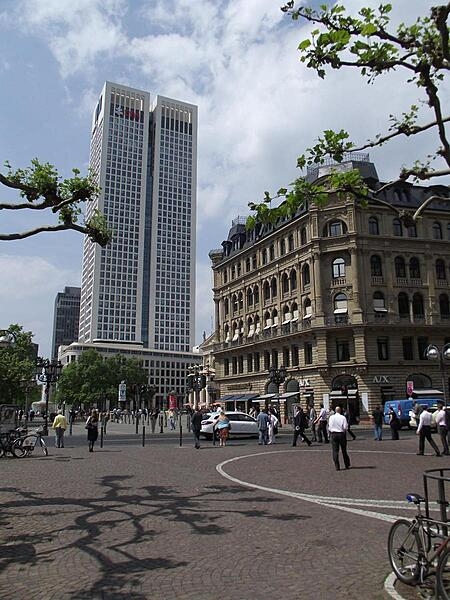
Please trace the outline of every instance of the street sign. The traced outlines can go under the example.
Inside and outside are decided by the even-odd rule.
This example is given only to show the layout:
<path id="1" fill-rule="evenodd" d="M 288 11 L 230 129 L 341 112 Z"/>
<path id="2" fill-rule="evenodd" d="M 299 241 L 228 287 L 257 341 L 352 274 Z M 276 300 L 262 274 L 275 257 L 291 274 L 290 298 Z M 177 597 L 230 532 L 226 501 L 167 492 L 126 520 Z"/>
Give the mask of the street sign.
<path id="1" fill-rule="evenodd" d="M 407 381 L 406 387 L 407 395 L 411 397 L 414 391 L 414 382 L 412 381 Z"/>
<path id="2" fill-rule="evenodd" d="M 125 382 L 121 382 L 119 385 L 119 393 L 118 398 L 119 402 L 125 402 L 126 400 L 126 384 Z"/>

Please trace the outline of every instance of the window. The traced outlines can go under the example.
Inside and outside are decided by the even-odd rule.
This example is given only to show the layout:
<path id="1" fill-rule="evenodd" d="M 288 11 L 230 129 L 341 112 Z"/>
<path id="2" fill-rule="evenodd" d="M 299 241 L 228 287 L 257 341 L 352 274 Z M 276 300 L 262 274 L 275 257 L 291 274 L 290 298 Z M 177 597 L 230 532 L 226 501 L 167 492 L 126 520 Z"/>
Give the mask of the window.
<path id="1" fill-rule="evenodd" d="M 389 339 L 386 337 L 380 337 L 378 338 L 377 339 L 377 343 L 378 359 L 381 360 L 388 360 L 389 358 Z"/>
<path id="2" fill-rule="evenodd" d="M 271 294 L 272 298 L 276 298 L 277 294 L 277 280 L 274 276 L 271 281 L 270 288 L 271 286 Z"/>
<path id="3" fill-rule="evenodd" d="M 393 235 L 395 236 L 402 237 L 403 235 L 402 224 L 400 220 L 401 219 L 395 218 L 392 223 L 393 227 Z"/>
<path id="4" fill-rule="evenodd" d="M 294 238 L 293 234 L 290 234 L 288 237 L 288 248 L 289 252 L 293 251 L 294 249 Z"/>
<path id="5" fill-rule="evenodd" d="M 290 273 L 290 287 L 291 291 L 293 291 L 297 289 L 297 273 L 295 269 L 292 269 Z"/>
<path id="6" fill-rule="evenodd" d="M 436 278 L 439 280 L 445 280 L 446 278 L 446 269 L 444 261 L 441 259 L 437 259 L 435 264 Z"/>
<path id="7" fill-rule="evenodd" d="M 369 228 L 369 233 L 373 235 L 379 235 L 379 230 L 378 219 L 375 217 L 370 217 L 368 222 Z"/>
<path id="8" fill-rule="evenodd" d="M 336 347 L 337 361 L 340 362 L 345 361 L 349 361 L 350 359 L 350 355 L 349 344 L 348 340 L 336 340 Z"/>
<path id="9" fill-rule="evenodd" d="M 254 299 L 253 290 L 252 288 L 248 288 L 247 291 L 247 306 L 253 306 Z"/>
<path id="10" fill-rule="evenodd" d="M 442 294 L 439 296 L 439 300 L 440 314 L 441 318 L 446 319 L 450 318 L 450 308 L 449 299 L 447 294 Z"/>
<path id="11" fill-rule="evenodd" d="M 379 291 L 378 291 L 374 293 L 373 297 L 374 311 L 377 312 L 387 312 L 386 306 L 385 305 L 385 301 L 383 293 Z"/>
<path id="12" fill-rule="evenodd" d="M 274 244 L 271 244 L 271 245 L 269 249 L 269 255 L 270 261 L 276 260 L 275 259 L 275 249 Z"/>
<path id="13" fill-rule="evenodd" d="M 426 349 L 429 345 L 427 337 L 418 337 L 418 356 L 420 360 L 427 360 L 425 353 Z"/>
<path id="14" fill-rule="evenodd" d="M 280 254 L 282 257 L 285 253 L 286 255 L 286 242 L 284 238 L 280 240 Z"/>
<path id="15" fill-rule="evenodd" d="M 301 229 L 300 236 L 301 245 L 305 245 L 307 242 L 307 231 L 305 227 Z"/>
<path id="16" fill-rule="evenodd" d="M 413 224 L 407 228 L 408 236 L 408 237 L 413 238 L 417 238 L 417 232 L 416 225 L 415 223 Z"/>
<path id="17" fill-rule="evenodd" d="M 238 299 L 236 294 L 234 294 L 232 298 L 232 307 L 233 313 L 237 312 L 238 308 Z"/>
<path id="18" fill-rule="evenodd" d="M 344 293 L 340 293 L 335 296 L 334 301 L 334 314 L 343 314 L 347 313 L 348 309 L 347 297 Z"/>
<path id="19" fill-rule="evenodd" d="M 230 374 L 230 370 L 229 359 L 225 359 L 224 362 L 224 375 L 228 375 Z"/>
<path id="20" fill-rule="evenodd" d="M 250 258 L 247 258 L 245 262 L 245 268 L 247 273 L 250 272 L 251 268 L 251 263 Z"/>
<path id="21" fill-rule="evenodd" d="M 307 364 L 311 364 L 313 363 L 313 359 L 312 344 L 311 342 L 305 342 L 304 345 L 304 363 Z"/>
<path id="22" fill-rule="evenodd" d="M 381 258 L 377 255 L 371 255 L 370 260 L 371 276 L 376 277 L 381 277 L 382 275 L 382 269 Z"/>
<path id="23" fill-rule="evenodd" d="M 342 235 L 343 231 L 342 224 L 340 221 L 334 221 L 336 222 L 331 222 L 329 226 L 329 233 L 330 237 L 333 237 Z"/>
<path id="24" fill-rule="evenodd" d="M 255 372 L 259 372 L 260 370 L 260 356 L 259 352 L 258 352 L 254 354 L 254 368 Z"/>
<path id="25" fill-rule="evenodd" d="M 416 292 L 413 296 L 412 306 L 413 308 L 413 313 L 414 317 L 423 318 L 424 316 L 424 307 L 423 298 L 421 294 Z"/>
<path id="26" fill-rule="evenodd" d="M 311 285 L 310 284 L 310 269 L 308 264 L 305 264 L 302 269 L 302 280 L 303 286 Z"/>
<path id="27" fill-rule="evenodd" d="M 290 355 L 289 348 L 283 348 L 283 365 L 286 367 L 290 367 Z"/>
<path id="28" fill-rule="evenodd" d="M 436 240 L 441 240 L 442 238 L 442 229 L 440 223 L 434 221 L 432 229 L 433 233 L 433 239 Z"/>
<path id="29" fill-rule="evenodd" d="M 271 365 L 270 364 L 270 353 L 269 351 L 265 351 L 264 354 L 264 368 L 267 372 L 268 371 Z"/>
<path id="30" fill-rule="evenodd" d="M 243 310 L 243 293 L 241 292 L 239 292 L 238 297 L 238 304 L 239 310 Z"/>
<path id="31" fill-rule="evenodd" d="M 408 296 L 405 292 L 401 292 L 398 296 L 398 312 L 400 317 L 409 317 L 410 313 L 409 312 L 409 300 Z"/>
<path id="32" fill-rule="evenodd" d="M 270 285 L 268 281 L 265 281 L 263 287 L 263 293 L 264 301 L 266 301 L 270 300 Z"/>
<path id="33" fill-rule="evenodd" d="M 306 298 L 303 305 L 304 309 L 303 319 L 307 319 L 311 318 L 312 314 L 312 307 L 311 300 L 308 298 Z"/>
<path id="34" fill-rule="evenodd" d="M 282 292 L 283 294 L 287 294 L 289 291 L 289 278 L 287 274 L 285 272 L 282 276 Z"/>
<path id="35" fill-rule="evenodd" d="M 239 356 L 238 361 L 238 371 L 240 374 L 244 373 L 244 358 L 243 356 Z"/>
<path id="36" fill-rule="evenodd" d="M 228 281 L 228 274 L 226 268 L 223 272 L 223 282 L 226 284 Z"/>
<path id="37" fill-rule="evenodd" d="M 420 279 L 420 266 L 418 258 L 414 257 L 412 257 L 409 262 L 409 275 L 411 279 Z"/>
<path id="38" fill-rule="evenodd" d="M 225 298 L 224 303 L 224 308 L 225 316 L 228 316 L 229 314 L 229 299 L 227 298 Z"/>
<path id="39" fill-rule="evenodd" d="M 265 265 L 267 264 L 267 249 L 263 249 L 262 252 L 262 264 Z"/>
<path id="40" fill-rule="evenodd" d="M 254 297 L 254 301 L 255 305 L 258 304 L 259 304 L 259 289 L 258 285 L 256 285 L 253 290 Z"/>
<path id="41" fill-rule="evenodd" d="M 397 256 L 394 261 L 395 273 L 397 278 L 406 278 L 406 267 L 404 258 L 400 256 Z"/>
<path id="42" fill-rule="evenodd" d="M 404 360 L 414 360 L 413 343 L 413 338 L 411 337 L 405 337 L 402 339 L 403 351 L 403 356 Z"/>
<path id="43" fill-rule="evenodd" d="M 252 256 L 252 269 L 257 269 L 257 259 L 256 254 Z"/>
<path id="44" fill-rule="evenodd" d="M 299 364 L 299 349 L 297 345 L 293 345 L 291 349 L 292 357 L 292 366 L 298 366 Z"/>
<path id="45" fill-rule="evenodd" d="M 332 277 L 335 278 L 345 277 L 345 262 L 343 258 L 336 258 L 332 263 Z"/>

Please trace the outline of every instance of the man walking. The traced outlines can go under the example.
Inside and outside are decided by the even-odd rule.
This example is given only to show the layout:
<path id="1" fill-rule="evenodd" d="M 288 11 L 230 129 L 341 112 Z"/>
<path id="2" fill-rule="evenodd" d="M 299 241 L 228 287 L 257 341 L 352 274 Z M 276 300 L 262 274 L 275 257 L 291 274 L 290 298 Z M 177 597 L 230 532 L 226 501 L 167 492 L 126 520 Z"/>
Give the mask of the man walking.
<path id="1" fill-rule="evenodd" d="M 439 433 L 443 448 L 443 455 L 449 455 L 448 434 L 448 424 L 447 413 L 444 407 L 444 403 L 437 402 L 438 410 L 435 415 L 434 414 L 438 433 Z"/>
<path id="2" fill-rule="evenodd" d="M 64 434 L 67 427 L 67 421 L 66 417 L 62 414 L 62 410 L 58 410 L 53 422 L 52 427 L 55 431 L 55 446 L 58 448 L 64 448 Z"/>
<path id="3" fill-rule="evenodd" d="M 268 436 L 269 418 L 266 412 L 264 406 L 259 413 L 257 419 L 258 428 L 259 432 L 259 445 L 267 445 L 268 441 Z"/>
<path id="4" fill-rule="evenodd" d="M 201 425 L 203 418 L 203 411 L 198 406 L 192 417 L 191 425 L 194 436 L 195 443 L 194 446 L 196 449 L 200 449 L 200 441 Z"/>
<path id="5" fill-rule="evenodd" d="M 373 411 L 371 417 L 372 415 L 372 419 L 374 426 L 374 439 L 377 441 L 382 441 L 382 427 L 384 415 L 383 410 L 379 404 Z"/>
<path id="6" fill-rule="evenodd" d="M 292 446 L 296 447 L 298 437 L 301 437 L 302 441 L 306 442 L 308 446 L 311 446 L 311 442 L 304 433 L 304 431 L 308 424 L 308 420 L 306 415 L 301 407 L 296 407 L 295 409 L 293 423 L 294 429 L 294 433 Z"/>
<path id="7" fill-rule="evenodd" d="M 316 424 L 317 414 L 313 404 L 310 406 L 309 413 L 309 420 L 311 431 L 312 437 L 312 441 L 316 442 L 317 441 L 316 428 Z"/>
<path id="8" fill-rule="evenodd" d="M 315 422 L 318 426 L 317 434 L 318 436 L 318 442 L 321 443 L 324 441 L 325 443 L 329 443 L 328 435 L 327 430 L 327 425 L 328 415 L 323 403 L 320 403 L 320 411 L 318 416 Z"/>
<path id="9" fill-rule="evenodd" d="M 340 471 L 339 454 L 339 447 L 341 450 L 346 470 L 350 468 L 350 460 L 347 451 L 347 440 L 346 435 L 348 428 L 348 424 L 346 418 L 341 413 L 341 406 L 336 406 L 334 414 L 330 416 L 328 425 L 331 441 L 333 462 L 337 471 Z"/>
<path id="10" fill-rule="evenodd" d="M 435 455 L 439 457 L 441 455 L 438 448 L 431 435 L 431 431 L 432 415 L 430 411 L 430 407 L 427 406 L 421 413 L 418 427 L 416 433 L 419 437 L 419 451 L 416 455 L 424 455 L 425 438 L 430 444 L 435 452 Z"/>

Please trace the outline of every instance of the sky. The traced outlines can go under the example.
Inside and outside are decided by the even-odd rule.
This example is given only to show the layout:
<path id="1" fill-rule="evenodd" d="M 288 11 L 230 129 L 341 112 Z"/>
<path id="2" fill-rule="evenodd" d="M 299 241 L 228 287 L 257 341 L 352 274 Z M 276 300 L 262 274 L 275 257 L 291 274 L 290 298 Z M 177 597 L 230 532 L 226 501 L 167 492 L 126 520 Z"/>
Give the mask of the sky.
<path id="1" fill-rule="evenodd" d="M 26 167 L 35 156 L 56 166 L 63 177 L 70 176 L 72 167 L 88 170 L 91 115 L 105 79 L 198 105 L 199 115 L 198 146 L 196 345 L 213 330 L 212 275 L 208 252 L 221 246 L 235 217 L 249 215 L 248 203 L 262 200 L 265 190 L 273 192 L 303 174 L 296 169 L 296 159 L 326 129 L 348 129 L 356 142 L 363 142 L 386 130 L 390 114 L 401 115 L 416 99 L 416 89 L 406 85 L 404 75 L 396 72 L 369 85 L 353 70 L 332 71 L 323 81 L 300 62 L 297 46 L 312 28 L 304 22 L 294 22 L 280 11 L 281 0 L 0 0 L 0 170 L 7 159 L 15 167 Z M 67 286 L 80 286 L 83 237 L 79 233 L 44 233 L 21 241 L 0 242 L 0 328 L 16 322 L 32 333 L 42 356 L 50 356 L 55 296 Z M 411 144 L 400 140 L 370 154 L 383 182 L 396 177 L 402 164 L 410 165 L 433 148 L 432 140 L 424 136 Z M 0 232 L 22 231 L 34 225 L 53 223 L 51 216 L 27 214 L 22 211 L 0 212 Z M 392 0 L 394 20 L 409 22 L 436 3 L 432 0 Z M 377 7 L 380 0 L 349 0 L 344 4 L 353 15 L 363 6 Z M 0 202 L 17 202 L 18 195 L 2 187 Z"/>

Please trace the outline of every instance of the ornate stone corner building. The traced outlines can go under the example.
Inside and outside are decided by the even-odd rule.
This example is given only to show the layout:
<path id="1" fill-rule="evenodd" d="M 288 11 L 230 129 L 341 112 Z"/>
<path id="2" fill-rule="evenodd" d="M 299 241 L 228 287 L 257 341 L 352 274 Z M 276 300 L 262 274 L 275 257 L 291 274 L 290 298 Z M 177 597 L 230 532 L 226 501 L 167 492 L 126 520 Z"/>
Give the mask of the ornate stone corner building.
<path id="1" fill-rule="evenodd" d="M 404 182 L 385 189 L 379 197 L 384 203 L 372 202 L 365 208 L 352 198 L 340 200 L 334 196 L 325 208 L 306 206 L 290 219 L 246 232 L 245 218 L 236 218 L 221 249 L 210 251 L 214 280 L 215 324 L 215 383 L 231 406 L 248 410 L 252 401 L 249 392 L 281 398 L 286 414 L 290 414 L 293 403 L 348 404 L 356 416 L 362 416 L 387 399 L 407 397 L 406 386 L 412 380 L 415 390 L 442 388 L 440 366 L 427 360 L 423 352 L 430 343 L 440 346 L 450 341 L 450 200 L 436 200 L 429 204 L 415 224 L 407 229 L 399 217 L 404 211 L 412 213 L 431 194 L 448 195 L 448 189 L 442 186 L 424 187 Z M 381 187 L 375 168 L 367 155 L 359 155 L 342 164 L 339 168 L 359 168 L 372 185 Z M 281 384 L 269 379 L 269 368 L 286 367 L 286 377 Z M 318 167 L 315 178 L 326 176 L 325 167 Z M 448 387 L 448 373 L 444 375 Z"/>

